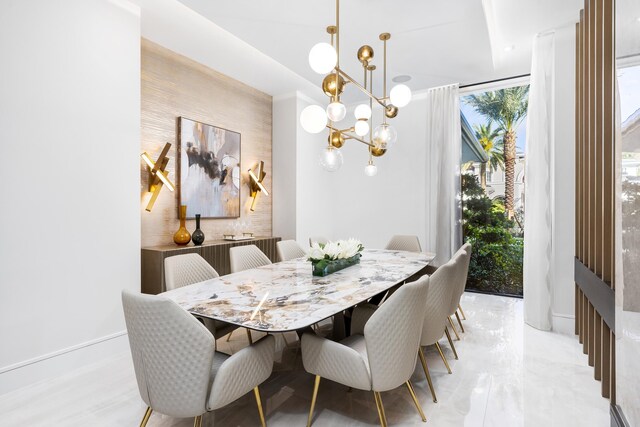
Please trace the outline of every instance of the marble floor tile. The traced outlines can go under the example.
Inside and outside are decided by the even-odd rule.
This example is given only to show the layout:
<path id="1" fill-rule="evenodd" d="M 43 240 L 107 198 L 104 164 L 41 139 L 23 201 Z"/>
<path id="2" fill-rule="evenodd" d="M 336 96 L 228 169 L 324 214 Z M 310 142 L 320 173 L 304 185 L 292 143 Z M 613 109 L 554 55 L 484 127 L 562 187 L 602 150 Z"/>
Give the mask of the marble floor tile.
<path id="1" fill-rule="evenodd" d="M 445 337 L 440 342 L 454 373 L 449 374 L 434 347 L 425 351 L 439 403 L 433 403 L 421 365 L 417 364 L 412 381 L 430 426 L 506 426 L 559 426 L 609 426 L 609 401 L 600 397 L 600 383 L 593 379 L 593 371 L 575 338 L 536 330 L 523 324 L 523 300 L 467 293 L 461 301 L 468 320 L 464 321 L 465 332 L 455 344 L 461 360 L 455 360 Z M 130 354 L 121 354 L 58 378 L 21 389 L 0 396 L 0 426 L 137 426 L 146 408 L 138 393 Z M 273 375 L 260 387 L 269 426 L 305 426 L 313 385 L 313 376 L 304 372 L 296 333 L 276 334 L 277 357 Z M 314 426 L 378 426 L 378 417 L 372 393 L 353 389 L 322 379 L 314 415 Z M 259 426 L 254 396 L 250 393 L 226 407 L 204 417 L 203 426 Z M 390 426 L 424 426 L 405 387 L 381 394 Z M 225 337 L 217 341 L 217 350 L 232 353 L 247 345 L 246 332 L 238 331 L 227 342 Z M 193 426 L 193 419 L 178 419 L 153 413 L 148 426 L 177 427 Z M 331 325 L 325 321 L 320 326 L 320 331 L 330 331 Z M 253 338 L 258 339 L 262 333 L 253 333 Z"/>

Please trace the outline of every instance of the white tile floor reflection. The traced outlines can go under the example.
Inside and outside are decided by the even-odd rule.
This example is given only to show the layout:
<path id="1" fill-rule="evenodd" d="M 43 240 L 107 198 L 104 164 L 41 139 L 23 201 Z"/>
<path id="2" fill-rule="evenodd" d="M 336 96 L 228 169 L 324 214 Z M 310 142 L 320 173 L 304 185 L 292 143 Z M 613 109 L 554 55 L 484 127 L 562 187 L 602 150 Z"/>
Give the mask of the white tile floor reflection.
<path id="1" fill-rule="evenodd" d="M 445 338 L 442 342 L 454 372 L 449 376 L 435 349 L 429 348 L 427 356 L 439 402 L 433 404 L 422 369 L 417 366 L 412 380 L 431 426 L 609 426 L 608 401 L 600 397 L 599 387 L 577 341 L 571 337 L 537 331 L 523 324 L 522 315 L 523 300 L 475 294 L 464 294 L 463 305 L 467 318 L 462 341 L 456 342 L 460 360 L 454 360 Z M 0 396 L 0 426 L 137 426 L 146 408 L 138 395 L 130 356 L 126 354 L 80 370 L 66 376 Z M 261 388 L 269 426 L 305 426 L 314 378 L 303 371 L 295 335 L 288 334 L 289 348 L 283 351 L 271 377 Z M 377 426 L 378 422 L 373 395 L 369 392 L 352 390 L 324 379 L 321 383 L 313 426 Z M 203 426 L 255 426 L 259 423 L 253 395 L 248 395 L 203 420 Z M 390 426 L 423 426 L 405 387 L 381 394 Z M 148 426 L 192 426 L 193 419 L 174 419 L 153 413 Z M 247 344 L 245 333 L 236 333 L 228 345 L 224 339 L 217 341 L 220 348 L 238 349 Z"/>

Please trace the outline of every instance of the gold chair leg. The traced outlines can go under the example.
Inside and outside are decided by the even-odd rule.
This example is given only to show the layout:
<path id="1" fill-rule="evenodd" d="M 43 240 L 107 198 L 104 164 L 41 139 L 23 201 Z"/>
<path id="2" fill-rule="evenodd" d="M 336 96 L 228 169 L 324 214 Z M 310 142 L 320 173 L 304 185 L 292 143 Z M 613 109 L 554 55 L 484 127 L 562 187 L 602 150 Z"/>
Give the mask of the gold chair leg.
<path id="1" fill-rule="evenodd" d="M 307 427 L 311 427 L 312 418 L 317 396 L 321 377 L 318 375 L 316 375 L 313 392 L 310 410 L 308 418 Z"/>
<path id="2" fill-rule="evenodd" d="M 467 320 L 466 316 L 460 304 L 458 304 L 458 308 L 462 317 L 463 320 Z"/>
<path id="3" fill-rule="evenodd" d="M 386 416 L 384 409 L 384 408 L 381 397 L 379 392 L 374 391 L 374 396 L 376 403 L 377 408 L 380 421 L 381 427 L 387 427 L 387 423 Z"/>
<path id="4" fill-rule="evenodd" d="M 406 383 L 408 389 L 410 393 L 416 407 L 423 422 L 426 422 L 427 420 L 425 415 L 418 400 L 414 390 L 410 381 L 409 379 Z"/>
<path id="5" fill-rule="evenodd" d="M 249 344 L 253 344 L 253 342 L 251 332 L 249 329 L 246 329 L 246 331 L 248 339 Z"/>
<path id="6" fill-rule="evenodd" d="M 202 416 L 200 415 L 201 416 L 196 416 L 194 419 L 194 427 L 201 427 L 202 425 Z"/>
<path id="7" fill-rule="evenodd" d="M 458 323 L 460 326 L 462 333 L 465 333 L 464 327 L 463 326 L 459 315 L 457 311 L 456 310 L 455 315 L 457 319 Z"/>
<path id="8" fill-rule="evenodd" d="M 140 427 L 145 427 L 153 411 L 151 407 L 147 407 L 146 411 L 140 424 Z"/>
<path id="9" fill-rule="evenodd" d="M 254 388 L 254 392 L 257 405 L 260 418 L 261 424 L 262 427 L 266 427 L 266 423 L 262 406 L 261 399 L 258 387 L 257 386 Z"/>
<path id="10" fill-rule="evenodd" d="M 457 352 L 450 334 L 447 326 L 445 324 L 445 333 L 454 354 L 455 359 L 458 360 L 459 358 Z"/>
<path id="11" fill-rule="evenodd" d="M 231 331 L 227 336 L 226 342 L 229 342 L 234 331 Z"/>
<path id="12" fill-rule="evenodd" d="M 424 355 L 423 351 L 421 347 L 419 347 L 418 352 L 421 363 L 426 376 L 433 400 L 434 403 L 437 403 L 437 399 L 435 391 L 432 382 L 428 368 L 426 359 Z"/>
<path id="13" fill-rule="evenodd" d="M 444 355 L 440 346 L 438 342 L 436 342 L 435 345 L 445 365 L 447 369 L 449 374 L 452 374 L 452 371 L 445 356 Z"/>
<path id="14" fill-rule="evenodd" d="M 460 340 L 460 337 L 451 318 L 452 317 L 448 317 L 448 320 L 455 334 L 457 339 Z"/>

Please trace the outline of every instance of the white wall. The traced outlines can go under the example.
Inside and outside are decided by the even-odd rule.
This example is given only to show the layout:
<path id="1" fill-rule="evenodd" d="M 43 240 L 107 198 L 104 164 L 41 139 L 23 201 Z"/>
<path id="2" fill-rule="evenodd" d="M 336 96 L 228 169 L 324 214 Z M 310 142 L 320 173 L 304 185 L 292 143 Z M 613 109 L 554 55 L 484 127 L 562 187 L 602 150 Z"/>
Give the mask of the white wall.
<path id="1" fill-rule="evenodd" d="M 295 92 L 290 94 L 273 98 L 272 141 L 272 168 L 273 172 L 272 183 L 272 223 L 273 235 L 280 237 L 284 240 L 296 239 L 296 226 L 297 150 L 297 108 L 298 96 Z"/>
<path id="2" fill-rule="evenodd" d="M 426 96 L 422 94 L 414 97 L 411 103 L 406 107 L 402 108 L 397 117 L 388 122 L 397 129 L 398 136 L 397 142 L 381 157 L 373 159 L 379 171 L 374 177 L 368 177 L 363 173 L 368 161 L 368 148 L 357 141 L 349 141 L 342 150 L 344 155 L 344 166 L 335 175 L 338 190 L 334 194 L 335 223 L 334 232 L 336 238 L 360 238 L 366 247 L 383 248 L 393 234 L 407 234 L 418 235 L 425 251 L 428 245 L 425 239 L 426 217 L 425 206 L 426 182 Z M 380 123 L 381 109 L 373 108 L 374 127 Z M 322 175 L 327 173 L 320 169 L 318 173 Z M 353 116 L 348 118 L 353 121 Z"/>
<path id="3" fill-rule="evenodd" d="M 552 178 L 553 222 L 551 278 L 552 282 L 552 327 L 554 331 L 567 334 L 574 334 L 574 287 L 575 217 L 575 104 L 575 26 L 572 24 L 555 30 L 555 62 L 554 113 L 555 147 L 552 157 Z"/>
<path id="4" fill-rule="evenodd" d="M 88 362 L 94 362 L 109 352 L 88 350 L 102 346 L 117 347 L 114 342 L 126 343 L 120 297 L 121 288 L 139 289 L 140 271 L 139 159 L 140 93 L 140 24 L 136 9 L 123 0 L 69 0 L 64 2 L 12 0 L 3 2 L 0 18 L 0 57 L 2 61 L 0 84 L 0 120 L 3 160 L 0 175 L 0 332 L 0 393 Z"/>

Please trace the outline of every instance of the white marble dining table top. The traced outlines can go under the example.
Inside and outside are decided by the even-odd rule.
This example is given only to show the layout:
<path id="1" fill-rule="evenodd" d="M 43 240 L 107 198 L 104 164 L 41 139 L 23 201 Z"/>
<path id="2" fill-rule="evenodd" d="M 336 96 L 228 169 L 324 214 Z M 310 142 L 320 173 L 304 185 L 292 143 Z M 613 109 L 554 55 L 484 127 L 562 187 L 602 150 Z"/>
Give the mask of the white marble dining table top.
<path id="1" fill-rule="evenodd" d="M 421 270 L 433 260 L 435 254 L 372 249 L 363 251 L 360 263 L 324 277 L 313 277 L 311 263 L 303 258 L 272 264 L 224 276 L 165 292 L 160 294 L 173 300 L 193 314 L 218 320 L 256 330 L 271 332 L 279 332 L 297 330 L 314 324 L 368 299 L 402 282 Z"/>

